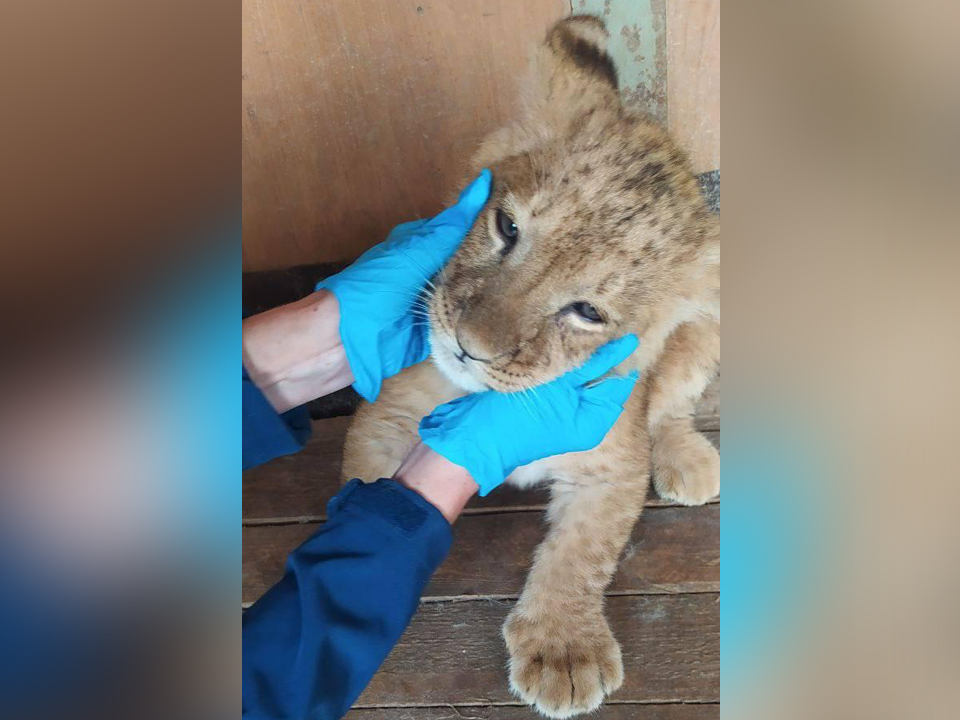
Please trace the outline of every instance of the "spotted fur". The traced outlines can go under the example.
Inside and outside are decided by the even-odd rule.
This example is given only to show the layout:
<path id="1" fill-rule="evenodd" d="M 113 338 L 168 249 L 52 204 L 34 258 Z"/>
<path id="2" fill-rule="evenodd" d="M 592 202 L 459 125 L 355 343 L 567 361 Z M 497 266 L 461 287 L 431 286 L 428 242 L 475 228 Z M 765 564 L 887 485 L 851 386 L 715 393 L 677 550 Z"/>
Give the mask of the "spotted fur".
<path id="1" fill-rule="evenodd" d="M 603 615 L 603 594 L 644 502 L 652 466 L 659 494 L 689 504 L 703 503 L 719 492 L 719 455 L 693 428 L 690 417 L 694 404 L 717 370 L 719 359 L 719 223 L 707 208 L 685 156 L 664 131 L 624 109 L 617 92 L 615 67 L 602 47 L 607 31 L 598 19 L 579 15 L 557 23 L 536 52 L 533 71 L 523 92 L 517 122 L 493 134 L 478 151 L 471 173 L 488 166 L 495 177 L 489 202 L 454 257 L 435 279 L 427 305 L 431 326 L 432 359 L 388 381 L 377 404 L 360 409 L 347 437 L 344 476 L 372 479 L 390 475 L 416 441 L 416 424 L 436 405 L 473 390 L 524 391 L 536 402 L 534 387 L 579 365 L 604 342 L 633 331 L 641 340 L 640 348 L 617 370 L 640 369 L 642 378 L 619 421 L 597 449 L 550 458 L 518 469 L 507 481 L 521 486 L 551 481 L 550 530 L 536 554 L 523 594 L 504 627 L 513 693 L 549 717 L 562 718 L 593 710 L 623 682 L 620 650 Z M 497 210 L 512 218 L 520 231 L 511 250 L 498 230 Z M 589 323 L 570 309 L 577 302 L 588 302 L 600 312 L 602 323 Z"/>

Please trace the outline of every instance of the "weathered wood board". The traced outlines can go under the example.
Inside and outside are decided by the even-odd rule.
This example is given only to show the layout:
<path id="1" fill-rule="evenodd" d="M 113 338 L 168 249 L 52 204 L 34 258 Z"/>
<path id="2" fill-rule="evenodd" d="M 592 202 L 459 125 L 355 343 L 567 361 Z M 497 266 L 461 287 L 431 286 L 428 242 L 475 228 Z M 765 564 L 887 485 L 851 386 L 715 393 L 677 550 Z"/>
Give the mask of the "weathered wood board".
<path id="1" fill-rule="evenodd" d="M 441 707 L 356 708 L 347 714 L 344 720 L 534 720 L 540 717 L 529 708 L 505 705 L 494 706 L 486 705 L 445 705 Z M 688 704 L 682 703 L 670 704 L 606 703 L 601 711 L 588 717 L 603 720 L 720 720 L 720 705 L 716 703 Z"/>
<path id="2" fill-rule="evenodd" d="M 422 604 L 406 633 L 358 701 L 356 705 L 410 704 L 413 698 L 420 705 L 497 702 L 515 702 L 506 679 L 506 652 L 499 630 L 514 602 L 478 600 Z M 622 646 L 625 675 L 623 687 L 610 698 L 640 702 L 718 702 L 720 693 L 719 674 L 719 595 L 709 594 L 624 596 L 608 598 L 605 611 L 613 632 Z"/>
<path id="3" fill-rule="evenodd" d="M 295 522 L 299 520 L 319 520 L 325 515 L 327 502 L 341 488 L 340 469 L 343 443 L 350 417 L 341 417 L 316 421 L 312 438 L 300 453 L 275 459 L 266 465 L 246 471 L 243 481 L 243 518 L 245 523 L 272 522 Z M 466 512 L 488 511 L 500 508 L 540 508 L 546 503 L 547 493 L 544 489 L 520 490 L 506 486 L 484 498 L 474 497 Z M 706 392 L 696 413 L 696 423 L 719 448 L 720 387 L 718 379 Z M 650 494 L 648 505 L 664 505 L 654 494 Z"/>
<path id="4" fill-rule="evenodd" d="M 720 169 L 720 0 L 666 0 L 667 15 L 666 28 L 668 108 L 666 125 L 681 145 L 689 154 L 696 173 Z"/>
<path id="5" fill-rule="evenodd" d="M 694 509 L 672 507 L 647 509 L 636 526 L 609 591 L 613 593 L 670 593 L 718 591 L 720 579 L 720 504 Z M 470 595 L 519 596 L 534 550 L 546 532 L 541 512 L 516 512 L 461 517 L 456 524 L 453 544 L 450 553 L 425 590 L 425 597 L 453 597 Z M 287 554 L 318 530 L 319 524 L 243 527 L 243 602 L 253 602 L 281 577 Z"/>

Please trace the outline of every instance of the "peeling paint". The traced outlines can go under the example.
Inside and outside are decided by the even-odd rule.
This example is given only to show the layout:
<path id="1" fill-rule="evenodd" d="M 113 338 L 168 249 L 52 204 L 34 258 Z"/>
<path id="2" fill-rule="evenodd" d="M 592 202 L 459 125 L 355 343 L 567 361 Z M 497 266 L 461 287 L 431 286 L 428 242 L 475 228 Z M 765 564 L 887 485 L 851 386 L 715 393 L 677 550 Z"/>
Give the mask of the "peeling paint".
<path id="1" fill-rule="evenodd" d="M 638 53 L 641 45 L 640 32 L 639 28 L 636 24 L 632 26 L 625 26 L 621 28 L 620 34 L 624 39 L 628 50 L 632 53 Z"/>

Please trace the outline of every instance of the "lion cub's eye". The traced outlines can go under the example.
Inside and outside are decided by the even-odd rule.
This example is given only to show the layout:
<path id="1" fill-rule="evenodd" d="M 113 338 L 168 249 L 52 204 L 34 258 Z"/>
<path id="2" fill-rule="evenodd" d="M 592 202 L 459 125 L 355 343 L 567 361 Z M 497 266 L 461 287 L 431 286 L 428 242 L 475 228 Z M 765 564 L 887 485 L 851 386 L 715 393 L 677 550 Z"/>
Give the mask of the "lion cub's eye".
<path id="1" fill-rule="evenodd" d="M 567 306 L 569 310 L 588 322 L 597 323 L 603 322 L 603 319 L 598 310 L 589 303 L 580 301 Z"/>
<path id="2" fill-rule="evenodd" d="M 518 237 L 519 231 L 513 219 L 501 210 L 498 209 L 496 217 L 498 231 L 505 244 L 503 254 L 508 253 L 516 243 Z"/>

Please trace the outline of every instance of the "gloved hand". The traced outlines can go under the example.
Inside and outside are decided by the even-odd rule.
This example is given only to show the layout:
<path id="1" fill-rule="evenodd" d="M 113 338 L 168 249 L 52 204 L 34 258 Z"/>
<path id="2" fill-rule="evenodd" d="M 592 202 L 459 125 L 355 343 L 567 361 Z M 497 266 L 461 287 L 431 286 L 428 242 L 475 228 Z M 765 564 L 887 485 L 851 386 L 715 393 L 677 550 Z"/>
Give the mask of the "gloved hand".
<path id="1" fill-rule="evenodd" d="M 372 403 L 377 397 L 383 380 L 426 358 L 429 352 L 425 314 L 414 310 L 422 289 L 449 259 L 471 227 L 488 198 L 492 177 L 490 170 L 484 170 L 461 194 L 457 203 L 431 219 L 408 222 L 395 227 L 384 242 L 371 248 L 349 267 L 317 284 L 316 289 L 327 289 L 337 297 L 340 311 L 340 334 L 355 381 L 353 386 L 361 396 Z"/>
<path id="2" fill-rule="evenodd" d="M 637 337 L 631 334 L 601 346 L 583 366 L 527 393 L 500 393 L 488 391 L 468 395 L 439 406 L 420 422 L 419 433 L 423 442 L 448 460 L 467 469 L 480 487 L 479 495 L 484 496 L 518 467 L 552 455 L 591 449 L 599 444 L 620 415 L 638 377 L 637 372 L 593 382 L 628 357 L 638 346 Z"/>

